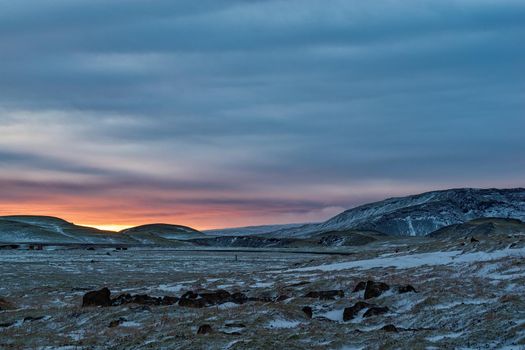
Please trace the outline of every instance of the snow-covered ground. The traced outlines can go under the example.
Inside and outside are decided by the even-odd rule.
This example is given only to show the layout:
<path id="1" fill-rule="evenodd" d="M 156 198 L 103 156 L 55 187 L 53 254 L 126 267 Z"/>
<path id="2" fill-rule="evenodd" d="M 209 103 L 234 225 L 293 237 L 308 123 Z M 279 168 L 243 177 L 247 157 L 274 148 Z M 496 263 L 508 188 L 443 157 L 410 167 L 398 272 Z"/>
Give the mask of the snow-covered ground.
<path id="1" fill-rule="evenodd" d="M 463 239 L 440 241 L 415 237 L 358 247 L 349 247 L 349 256 L 258 252 L 185 252 L 168 249 L 132 248 L 126 251 L 115 251 L 111 249 L 34 251 L 0 250 L 0 297 L 11 304 L 11 310 L 0 310 L 0 348 L 95 349 L 277 349 L 525 349 L 525 242 L 524 237 L 501 235 L 482 239 L 475 243 Z M 164 306 L 124 305 L 102 308 L 80 308 L 83 293 L 104 287 L 110 288 L 113 296 L 123 293 L 146 294 L 153 296 L 180 296 L 188 291 L 225 289 L 230 292 L 241 292 L 254 299 L 243 304 L 230 303 L 202 308 L 189 308 L 176 305 Z M 368 317 L 366 313 L 370 306 L 357 312 L 354 318 L 345 321 L 344 310 L 365 299 L 363 290 L 354 292 L 357 283 L 369 280 L 387 283 L 391 289 L 365 302 L 389 309 L 385 313 Z M 326 299 L 304 297 L 308 292 L 341 290 L 345 296 Z M 196 335 L 199 325 L 211 325 L 212 333 L 205 335 Z M 399 293 L 398 286 L 412 285 L 417 292 Z M 389 332 L 382 329 L 388 325 L 396 327 L 398 332 Z M 302 310 L 311 307 L 312 319 Z M 109 327 L 110 322 L 120 320 L 117 326 Z"/>

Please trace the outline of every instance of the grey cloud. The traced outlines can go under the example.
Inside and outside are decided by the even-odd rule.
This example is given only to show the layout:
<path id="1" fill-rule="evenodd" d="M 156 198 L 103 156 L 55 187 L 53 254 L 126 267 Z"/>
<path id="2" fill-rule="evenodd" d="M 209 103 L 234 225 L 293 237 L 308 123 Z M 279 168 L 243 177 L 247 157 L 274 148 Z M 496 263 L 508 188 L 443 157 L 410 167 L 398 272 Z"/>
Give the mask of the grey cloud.
<path id="1" fill-rule="evenodd" d="M 525 69 L 525 5 L 519 1 L 405 1 L 401 2 L 315 1 L 157 1 L 74 1 L 17 3 L 7 2 L 0 18 L 0 106 L 4 110 L 59 111 L 70 114 L 70 129 L 80 144 L 105 144 L 108 153 L 119 159 L 118 145 L 137 145 L 137 157 L 152 158 L 176 168 L 183 154 L 188 168 L 202 169 L 199 178 L 159 178 L 84 162 L 83 156 L 66 163 L 51 153 L 18 151 L 15 144 L 0 153 L 0 170 L 22 165 L 36 170 L 52 169 L 74 174 L 90 174 L 99 180 L 99 185 L 123 188 L 210 190 L 209 204 L 238 206 L 235 197 L 253 188 L 258 193 L 273 184 L 308 187 L 332 183 L 351 193 L 346 183 L 387 179 L 396 183 L 417 182 L 429 188 L 461 183 L 516 184 L 525 171 L 523 148 Z M 277 210 L 285 210 L 286 205 L 305 211 L 329 205 L 355 204 L 351 197 L 343 204 L 339 198 L 316 199 L 293 204 L 275 196 Z M 268 199 L 252 198 L 253 207 L 275 208 Z"/>

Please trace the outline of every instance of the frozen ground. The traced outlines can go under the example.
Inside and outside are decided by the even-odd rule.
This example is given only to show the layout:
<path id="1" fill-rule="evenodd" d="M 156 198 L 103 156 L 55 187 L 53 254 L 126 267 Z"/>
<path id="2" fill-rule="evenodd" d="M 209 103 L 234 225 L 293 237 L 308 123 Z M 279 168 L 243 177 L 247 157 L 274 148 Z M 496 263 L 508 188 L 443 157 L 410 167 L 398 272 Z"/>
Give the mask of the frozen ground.
<path id="1" fill-rule="evenodd" d="M 362 247 L 349 247 L 350 256 L 331 256 L 268 252 L 178 252 L 173 250 L 137 249 L 114 251 L 110 249 L 37 251 L 0 250 L 0 298 L 10 304 L 11 308 L 0 305 L 0 349 L 343 349 L 525 349 L 525 243 L 522 236 L 495 236 L 476 242 L 466 240 L 442 240 L 416 238 L 381 242 Z M 185 291 L 223 289 L 230 292 L 239 291 L 249 296 L 273 300 L 280 295 L 290 297 L 281 301 L 253 301 L 240 305 L 231 303 L 201 308 L 190 308 L 178 306 L 147 306 L 130 304 L 110 307 L 81 307 L 83 293 L 108 286 L 114 296 L 124 292 L 157 296 L 181 296 Z M 343 310 L 363 299 L 363 291 L 352 292 L 359 281 L 383 281 L 393 288 L 367 302 L 390 308 L 387 313 L 365 318 L 364 309 L 352 320 L 343 322 Z M 345 297 L 326 300 L 304 297 L 309 291 L 344 290 Z M 399 294 L 394 286 L 413 285 L 418 292 Z M 213 332 L 205 335 L 197 335 L 197 329 L 204 324 L 211 325 Z M 306 305 L 312 308 L 314 318 L 309 318 L 302 310 Z M 388 332 L 381 329 L 391 323 L 399 332 Z M 109 327 L 110 322 L 123 318 L 116 327 Z"/>

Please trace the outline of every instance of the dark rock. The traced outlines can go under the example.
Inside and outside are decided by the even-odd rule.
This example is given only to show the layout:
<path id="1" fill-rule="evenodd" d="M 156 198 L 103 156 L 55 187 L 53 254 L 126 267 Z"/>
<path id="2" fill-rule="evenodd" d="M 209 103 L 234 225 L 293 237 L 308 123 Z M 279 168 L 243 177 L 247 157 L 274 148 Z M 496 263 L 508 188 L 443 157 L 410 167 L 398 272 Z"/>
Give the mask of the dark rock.
<path id="1" fill-rule="evenodd" d="M 7 328 L 15 324 L 15 322 L 7 322 L 3 323 L 0 323 L 0 328 Z"/>
<path id="2" fill-rule="evenodd" d="M 362 290 L 365 290 L 366 289 L 366 285 L 367 283 L 363 281 L 359 282 L 356 286 L 353 291 L 353 293 L 358 292 Z"/>
<path id="3" fill-rule="evenodd" d="M 337 297 L 344 297 L 344 291 L 340 290 L 329 290 L 327 291 L 313 291 L 308 293 L 303 297 L 309 298 L 330 299 L 334 299 Z"/>
<path id="4" fill-rule="evenodd" d="M 364 309 L 372 306 L 371 304 L 364 302 L 360 301 L 356 303 L 351 307 L 345 308 L 343 314 L 343 319 L 344 321 L 348 321 L 356 317 L 359 312 Z"/>
<path id="5" fill-rule="evenodd" d="M 380 315 L 387 313 L 389 311 L 388 307 L 372 307 L 366 311 L 363 316 L 365 318 L 373 316 Z"/>
<path id="6" fill-rule="evenodd" d="M 124 317 L 120 317 L 119 319 L 111 321 L 108 326 L 109 328 L 113 328 L 118 326 L 123 323 L 127 321 Z"/>
<path id="7" fill-rule="evenodd" d="M 236 292 L 231 295 L 231 301 L 237 304 L 243 304 L 247 302 L 248 300 L 248 298 L 244 293 Z"/>
<path id="8" fill-rule="evenodd" d="M 479 243 L 479 240 L 475 239 L 477 238 L 471 237 L 470 242 L 473 243 Z"/>
<path id="9" fill-rule="evenodd" d="M 381 282 L 377 282 L 369 280 L 370 281 L 367 281 L 364 295 L 364 299 L 368 299 L 380 296 L 382 293 L 390 289 L 389 285 L 385 283 Z"/>
<path id="10" fill-rule="evenodd" d="M 28 322 L 36 321 L 41 320 L 45 317 L 43 316 L 38 316 L 36 317 L 30 316 L 23 318 L 23 323 Z"/>
<path id="11" fill-rule="evenodd" d="M 103 307 L 111 305 L 111 301 L 110 296 L 111 292 L 107 287 L 97 291 L 92 291 L 87 293 L 83 296 L 83 300 L 82 307 L 95 306 L 103 306 Z"/>
<path id="12" fill-rule="evenodd" d="M 85 249 L 89 251 L 93 251 L 96 249 L 93 247 L 89 247 Z"/>
<path id="13" fill-rule="evenodd" d="M 237 328 L 246 328 L 246 325 L 241 323 L 229 323 L 224 325 L 226 326 L 224 327 Z"/>
<path id="14" fill-rule="evenodd" d="M 133 299 L 134 299 L 132 295 L 128 293 L 123 293 L 125 294 L 121 294 L 115 298 L 111 300 L 111 305 L 114 306 L 118 306 L 120 305 L 132 303 Z"/>
<path id="15" fill-rule="evenodd" d="M 162 299 L 161 304 L 164 305 L 172 305 L 176 304 L 179 300 L 179 298 L 170 296 L 164 296 Z"/>
<path id="16" fill-rule="evenodd" d="M 307 306 L 306 306 L 302 308 L 302 310 L 306 315 L 308 318 L 312 318 L 313 314 L 313 311 L 311 307 Z"/>
<path id="17" fill-rule="evenodd" d="M 162 305 L 163 299 L 159 297 L 152 297 L 148 295 L 144 294 L 145 295 L 135 295 L 131 297 L 133 298 L 131 302 L 132 303 L 143 305 L 154 305 L 159 306 L 157 305 Z"/>
<path id="18" fill-rule="evenodd" d="M 201 299 L 180 299 L 179 302 L 179 306 L 184 307 L 198 308 L 202 308 L 206 306 L 206 303 Z"/>
<path id="19" fill-rule="evenodd" d="M 213 330 L 211 326 L 207 324 L 200 326 L 197 332 L 197 334 L 208 334 L 213 332 Z"/>
<path id="20" fill-rule="evenodd" d="M 399 332 L 398 328 L 391 324 L 388 324 L 381 328 L 381 330 L 383 330 L 387 332 L 397 332 L 395 333 Z"/>
<path id="21" fill-rule="evenodd" d="M 1 298 L 0 299 L 0 311 L 4 310 L 8 310 L 13 308 L 13 304 L 6 300 L 7 299 Z"/>
<path id="22" fill-rule="evenodd" d="M 403 286 L 399 286 L 397 289 L 400 294 L 411 292 L 413 292 L 417 293 L 416 289 L 412 286 L 408 284 L 408 285 Z"/>
<path id="23" fill-rule="evenodd" d="M 198 294 L 192 291 L 188 291 L 182 295 L 180 299 L 194 299 L 198 298 Z"/>
<path id="24" fill-rule="evenodd" d="M 199 293 L 198 296 L 205 300 L 204 301 L 208 305 L 213 305 L 222 304 L 230 301 L 231 299 L 231 294 L 228 292 L 224 290 L 219 290 L 211 292 Z"/>

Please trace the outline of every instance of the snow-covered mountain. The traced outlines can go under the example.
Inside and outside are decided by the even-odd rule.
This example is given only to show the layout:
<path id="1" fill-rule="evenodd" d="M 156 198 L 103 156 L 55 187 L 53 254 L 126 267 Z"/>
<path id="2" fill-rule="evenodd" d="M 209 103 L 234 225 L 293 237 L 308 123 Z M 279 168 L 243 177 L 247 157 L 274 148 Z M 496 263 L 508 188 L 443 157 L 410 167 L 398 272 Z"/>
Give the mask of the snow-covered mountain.
<path id="1" fill-rule="evenodd" d="M 316 224 L 308 224 L 298 227 L 279 230 L 269 233 L 268 236 L 275 237 L 307 237 L 320 232 L 354 229 L 374 230 L 386 234 L 404 236 L 422 236 L 449 225 L 463 223 L 473 219 L 490 217 L 511 218 L 525 220 L 525 188 L 507 189 L 481 189 L 463 188 L 429 192 L 421 194 L 389 199 L 382 201 L 363 205 L 346 211 L 322 223 Z"/>
<path id="2" fill-rule="evenodd" d="M 206 230 L 202 232 L 207 235 L 218 236 L 241 236 L 258 235 L 262 235 L 279 230 L 292 228 L 304 226 L 306 224 L 302 223 L 303 224 L 285 224 L 267 225 L 253 226 L 230 228 L 216 229 Z"/>

